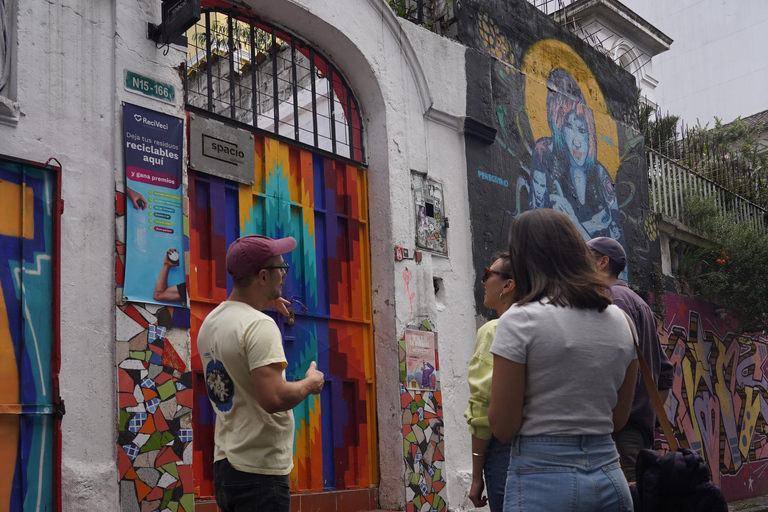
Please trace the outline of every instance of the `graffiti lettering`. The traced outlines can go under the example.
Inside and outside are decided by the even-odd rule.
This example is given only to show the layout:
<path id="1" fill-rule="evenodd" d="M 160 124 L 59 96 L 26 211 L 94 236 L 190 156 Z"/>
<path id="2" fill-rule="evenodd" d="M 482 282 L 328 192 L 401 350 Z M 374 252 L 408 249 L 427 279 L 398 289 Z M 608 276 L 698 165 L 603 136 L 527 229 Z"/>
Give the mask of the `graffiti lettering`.
<path id="1" fill-rule="evenodd" d="M 478 169 L 478 176 L 482 179 L 501 185 L 508 187 L 508 180 L 489 174 Z"/>
<path id="2" fill-rule="evenodd" d="M 768 368 L 768 338 L 739 336 L 730 331 L 732 319 L 716 315 L 711 304 L 701 303 L 668 293 L 664 300 L 671 317 L 666 328 L 660 329 L 660 337 L 674 367 L 675 379 L 665 408 L 679 435 L 686 439 L 692 448 L 700 452 L 709 464 L 713 475 L 713 481 L 722 487 L 727 499 L 737 499 L 768 492 L 768 482 L 754 478 L 768 469 L 768 443 L 766 423 L 768 416 L 768 380 L 765 375 Z"/>

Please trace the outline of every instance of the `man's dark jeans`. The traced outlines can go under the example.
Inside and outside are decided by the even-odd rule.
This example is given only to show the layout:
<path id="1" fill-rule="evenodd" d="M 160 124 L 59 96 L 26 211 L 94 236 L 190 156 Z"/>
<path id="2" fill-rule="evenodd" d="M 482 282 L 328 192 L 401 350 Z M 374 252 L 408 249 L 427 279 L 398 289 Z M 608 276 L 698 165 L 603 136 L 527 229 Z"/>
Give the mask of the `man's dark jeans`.
<path id="1" fill-rule="evenodd" d="M 231 466 L 227 459 L 223 459 L 214 463 L 214 481 L 216 501 L 222 512 L 290 512 L 290 503 L 289 480 L 288 476 L 255 474 L 238 471 Z"/>
<path id="2" fill-rule="evenodd" d="M 649 449 L 653 447 L 647 443 L 642 430 L 628 423 L 622 430 L 613 433 L 613 437 L 620 455 L 622 465 L 628 482 L 636 482 L 636 462 L 640 451 L 644 449 Z"/>

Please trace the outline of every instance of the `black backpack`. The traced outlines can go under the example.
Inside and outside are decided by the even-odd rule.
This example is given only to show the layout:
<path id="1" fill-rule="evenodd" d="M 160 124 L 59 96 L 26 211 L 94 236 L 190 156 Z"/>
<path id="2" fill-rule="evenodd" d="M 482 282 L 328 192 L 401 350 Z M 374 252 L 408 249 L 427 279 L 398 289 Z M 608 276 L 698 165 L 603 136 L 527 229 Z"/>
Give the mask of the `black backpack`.
<path id="1" fill-rule="evenodd" d="M 728 508 L 720 488 L 711 481 L 711 473 L 706 463 L 698 453 L 687 448 L 680 448 L 680 451 L 671 451 L 661 457 L 655 450 L 642 450 L 638 455 L 636 467 L 637 482 L 630 487 L 635 512 L 727 512 Z"/>

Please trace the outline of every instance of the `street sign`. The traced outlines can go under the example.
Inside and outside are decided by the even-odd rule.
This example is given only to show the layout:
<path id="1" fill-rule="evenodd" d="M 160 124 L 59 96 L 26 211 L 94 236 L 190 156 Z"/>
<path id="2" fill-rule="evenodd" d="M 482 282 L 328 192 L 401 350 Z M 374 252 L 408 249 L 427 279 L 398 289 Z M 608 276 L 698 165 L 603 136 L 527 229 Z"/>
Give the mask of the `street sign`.
<path id="1" fill-rule="evenodd" d="M 175 91 L 174 86 L 166 83 L 160 82 L 131 71 L 125 69 L 125 79 L 124 84 L 125 90 L 147 96 L 156 99 L 170 103 L 175 103 Z"/>

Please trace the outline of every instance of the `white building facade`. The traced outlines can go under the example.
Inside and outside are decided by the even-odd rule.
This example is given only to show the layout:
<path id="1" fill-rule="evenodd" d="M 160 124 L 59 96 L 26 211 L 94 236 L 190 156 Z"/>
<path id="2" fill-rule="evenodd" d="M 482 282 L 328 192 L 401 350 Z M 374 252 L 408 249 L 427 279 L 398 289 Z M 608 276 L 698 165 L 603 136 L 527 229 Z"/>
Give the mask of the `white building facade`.
<path id="1" fill-rule="evenodd" d="M 58 382 L 67 409 L 53 445 L 49 462 L 40 465 L 48 486 L 34 498 L 19 490 L 0 493 L 12 511 L 19 502 L 29 511 L 46 502 L 65 510 L 155 510 L 169 507 L 190 510 L 198 481 L 190 482 L 193 456 L 185 432 L 191 429 L 193 413 L 182 406 L 185 374 L 189 372 L 193 350 L 189 327 L 173 321 L 162 336 L 181 360 L 181 371 L 169 373 L 176 384 L 174 410 L 163 415 L 178 428 L 153 451 L 151 461 L 141 453 L 134 458 L 123 442 L 137 409 L 120 402 L 134 389 L 123 381 L 135 351 L 146 350 L 146 329 L 155 334 L 160 310 L 149 304 L 136 305 L 121 297 L 121 271 L 126 258 L 119 248 L 126 241 L 123 205 L 125 185 L 123 102 L 186 120 L 182 66 L 188 57 L 184 47 L 160 47 L 147 37 L 147 23 L 160 23 L 160 0 L 98 3 L 64 0 L 50 3 L 5 2 L 8 24 L 11 69 L 9 85 L 4 89 L 0 145 L 4 166 L 25 164 L 52 174 L 61 186 L 60 249 L 48 255 L 60 265 L 60 337 L 61 368 L 45 379 Z M 406 496 L 399 344 L 407 329 L 426 325 L 440 335 L 440 359 L 450 362 L 449 370 L 438 372 L 437 386 L 447 398 L 433 433 L 444 455 L 434 492 L 455 508 L 464 507 L 470 460 L 469 439 L 462 415 L 468 396 L 464 371 L 471 355 L 476 326 L 473 293 L 476 281 L 472 263 L 462 120 L 465 109 L 464 47 L 396 17 L 385 1 L 251 1 L 236 5 L 301 38 L 331 60 L 344 75 L 362 113 L 364 161 L 360 163 L 367 180 L 369 247 L 370 310 L 366 313 L 373 327 L 372 386 L 375 407 L 369 418 L 374 465 L 366 486 L 378 490 L 372 506 L 399 508 L 414 495 Z M 445 256 L 424 251 L 414 260 L 416 229 L 411 177 L 413 171 L 445 185 L 443 214 L 451 219 Z M 175 92 L 172 103 L 136 93 L 125 86 L 126 71 L 172 86 Z M 155 431 L 133 432 L 132 442 L 138 450 L 161 428 L 155 420 Z M 187 157 L 183 158 L 185 223 L 189 214 Z M 395 260 L 395 245 L 409 252 L 408 259 Z M 167 453 L 170 460 L 160 468 L 159 457 Z M 19 457 L 8 451 L 11 465 Z M 142 382 L 147 373 L 136 369 Z"/>
<path id="2" fill-rule="evenodd" d="M 738 117 L 748 117 L 768 108 L 763 85 L 768 79 L 768 56 L 758 49 L 764 46 L 764 34 L 768 27 L 768 6 L 759 0 L 721 2 L 713 0 L 669 2 L 661 0 L 626 0 L 625 4 L 675 41 L 670 50 L 654 58 L 655 77 L 660 81 L 657 90 L 657 102 L 664 111 L 679 116 L 692 126 L 698 121 L 713 127 L 715 116 L 727 123 Z"/>

